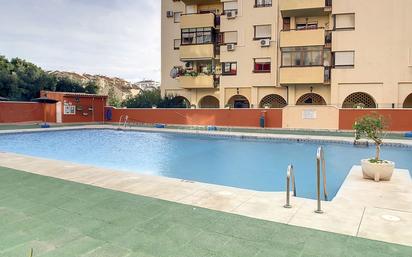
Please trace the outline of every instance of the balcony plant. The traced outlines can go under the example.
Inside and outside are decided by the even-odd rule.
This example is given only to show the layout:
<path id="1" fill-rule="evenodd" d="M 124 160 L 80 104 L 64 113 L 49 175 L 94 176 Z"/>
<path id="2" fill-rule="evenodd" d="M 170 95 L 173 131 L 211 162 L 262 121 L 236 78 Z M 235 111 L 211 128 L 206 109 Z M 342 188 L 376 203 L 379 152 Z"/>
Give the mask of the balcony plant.
<path id="1" fill-rule="evenodd" d="M 364 178 L 369 179 L 374 179 L 377 183 L 381 180 L 386 181 L 390 180 L 392 176 L 395 167 L 395 163 L 391 161 L 381 159 L 381 147 L 383 143 L 383 139 L 385 135 L 385 131 L 387 127 L 387 123 L 385 119 L 382 115 L 375 114 L 371 115 L 367 115 L 360 118 L 356 121 L 353 127 L 355 131 L 355 142 L 361 138 L 365 138 L 371 140 L 375 143 L 376 149 L 376 153 L 374 158 L 367 159 L 361 160 L 362 170 Z"/>

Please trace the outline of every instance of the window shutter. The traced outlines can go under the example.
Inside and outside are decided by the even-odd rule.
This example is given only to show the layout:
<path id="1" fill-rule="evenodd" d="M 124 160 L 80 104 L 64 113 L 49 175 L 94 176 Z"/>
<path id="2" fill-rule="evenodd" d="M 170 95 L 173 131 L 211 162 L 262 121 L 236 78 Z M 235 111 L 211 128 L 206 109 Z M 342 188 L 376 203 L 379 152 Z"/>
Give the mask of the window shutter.
<path id="1" fill-rule="evenodd" d="M 335 52 L 335 66 L 354 66 L 354 52 L 352 51 L 348 51 L 344 52 Z"/>
<path id="2" fill-rule="evenodd" d="M 335 27 L 338 29 L 351 28 L 355 28 L 355 14 L 337 14 L 335 17 Z"/>

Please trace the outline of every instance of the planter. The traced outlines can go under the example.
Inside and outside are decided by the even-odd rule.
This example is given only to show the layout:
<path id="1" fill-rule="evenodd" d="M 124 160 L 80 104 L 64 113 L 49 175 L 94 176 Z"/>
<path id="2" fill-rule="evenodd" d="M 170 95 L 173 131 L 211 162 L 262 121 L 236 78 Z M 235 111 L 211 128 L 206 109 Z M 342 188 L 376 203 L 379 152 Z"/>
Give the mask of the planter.
<path id="1" fill-rule="evenodd" d="M 380 163 L 374 163 L 370 162 L 370 159 L 365 159 L 361 161 L 363 176 L 366 179 L 372 179 L 376 181 L 376 182 L 383 181 L 389 181 L 391 178 L 395 168 L 395 163 L 390 161 L 384 161 Z"/>

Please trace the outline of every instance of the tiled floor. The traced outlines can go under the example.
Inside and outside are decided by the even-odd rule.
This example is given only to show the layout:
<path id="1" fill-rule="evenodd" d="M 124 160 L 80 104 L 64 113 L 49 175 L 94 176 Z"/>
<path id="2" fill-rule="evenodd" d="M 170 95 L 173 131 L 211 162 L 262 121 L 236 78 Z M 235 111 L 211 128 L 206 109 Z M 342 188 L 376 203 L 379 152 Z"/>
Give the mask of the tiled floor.
<path id="1" fill-rule="evenodd" d="M 360 168 L 356 166 L 352 169 L 337 195 L 331 202 L 323 202 L 324 215 L 315 214 L 316 201 L 302 198 L 291 198 L 293 208 L 289 209 L 282 208 L 285 202 L 285 193 L 280 192 L 276 193 L 261 192 L 181 180 L 133 173 L 129 173 L 93 167 L 60 161 L 43 159 L 7 153 L 0 153 L 0 166 L 12 168 L 33 173 L 124 192 L 166 200 L 221 211 L 232 213 L 260 219 L 344 234 L 363 237 L 412 246 L 412 238 L 409 225 L 412 221 L 412 184 L 408 170 L 396 170 L 393 177 L 392 181 L 377 183 L 373 181 L 363 179 Z M 380 219 L 382 215 L 390 215 L 395 216 L 401 220 Z M 373 220 L 382 220 L 379 224 L 375 225 Z M 394 211 L 398 215 L 392 215 Z M 376 209 L 382 211 L 377 213 Z"/>
<path id="2" fill-rule="evenodd" d="M 32 247 L 35 257 L 132 257 L 136 256 L 143 257 L 231 257 L 314 256 L 321 257 L 386 256 L 407 257 L 412 256 L 412 247 L 391 244 L 343 235 L 303 228 L 221 212 L 125 193 L 4 168 L 0 168 L 0 256 L 15 257 L 28 256 Z"/>

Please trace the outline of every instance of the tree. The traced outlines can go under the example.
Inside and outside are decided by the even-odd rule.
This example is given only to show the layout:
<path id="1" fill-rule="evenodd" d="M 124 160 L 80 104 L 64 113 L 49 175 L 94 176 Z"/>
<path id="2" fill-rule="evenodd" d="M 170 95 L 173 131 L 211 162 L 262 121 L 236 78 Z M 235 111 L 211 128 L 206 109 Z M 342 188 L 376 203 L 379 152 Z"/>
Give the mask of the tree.
<path id="1" fill-rule="evenodd" d="M 72 92 L 85 93 L 85 88 L 78 82 L 68 78 L 64 77 L 62 78 L 57 79 L 56 90 L 58 92 Z"/>
<path id="2" fill-rule="evenodd" d="M 5 56 L 0 56 L 0 96 L 6 97 L 15 100 L 27 101 L 40 96 L 40 90 L 43 90 L 65 92 L 98 93 L 98 85 L 94 82 L 90 82 L 85 85 L 83 85 L 81 81 L 76 81 L 66 78 L 58 78 L 35 65 L 19 58 L 14 58 L 9 61 Z"/>
<path id="3" fill-rule="evenodd" d="M 353 127 L 356 133 L 356 141 L 363 137 L 374 141 L 376 145 L 376 152 L 375 161 L 380 161 L 380 154 L 381 146 L 383 142 L 383 138 L 385 133 L 385 129 L 387 128 L 387 123 L 384 116 L 377 114 L 367 115 L 360 118 L 356 121 Z"/>
<path id="4" fill-rule="evenodd" d="M 99 92 L 99 88 L 96 82 L 94 81 L 90 81 L 86 83 L 85 89 L 84 87 L 86 93 L 91 94 L 97 94 Z"/>
<path id="5" fill-rule="evenodd" d="M 122 105 L 128 108 L 151 108 L 155 106 L 159 108 L 188 108 L 187 104 L 184 100 L 184 98 L 177 97 L 170 95 L 168 95 L 162 98 L 160 88 L 155 88 L 157 89 L 142 90 L 137 96 L 128 98 Z"/>
<path id="6" fill-rule="evenodd" d="M 108 98 L 109 106 L 118 107 L 120 107 L 122 103 L 121 104 L 121 100 L 116 96 L 115 90 L 113 86 L 112 85 L 109 89 L 108 94 Z"/>
<path id="7" fill-rule="evenodd" d="M 142 90 L 137 96 L 128 98 L 123 104 L 125 107 L 132 108 L 151 108 L 154 106 L 158 106 L 161 100 L 160 92 L 161 91 L 157 89 L 155 90 Z"/>

